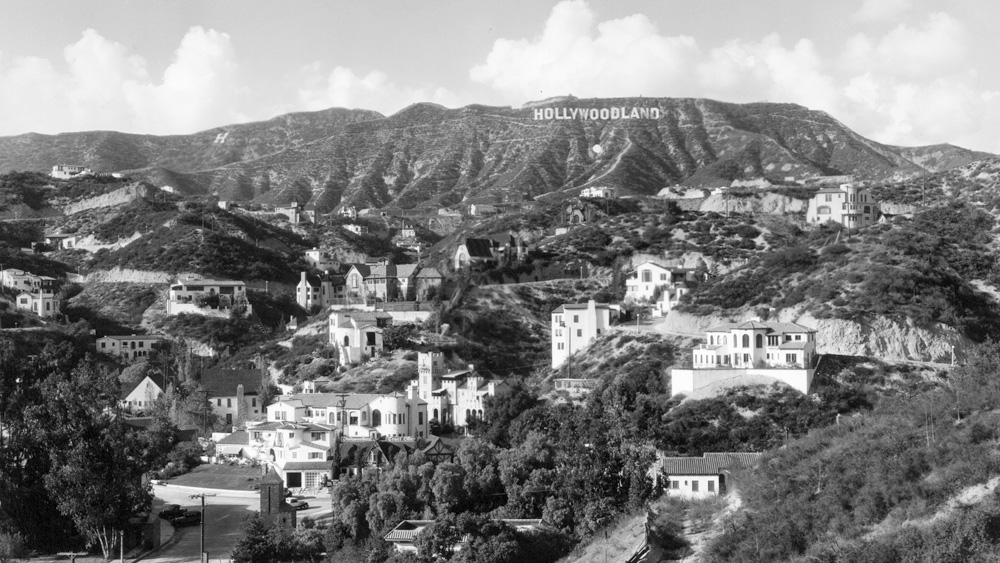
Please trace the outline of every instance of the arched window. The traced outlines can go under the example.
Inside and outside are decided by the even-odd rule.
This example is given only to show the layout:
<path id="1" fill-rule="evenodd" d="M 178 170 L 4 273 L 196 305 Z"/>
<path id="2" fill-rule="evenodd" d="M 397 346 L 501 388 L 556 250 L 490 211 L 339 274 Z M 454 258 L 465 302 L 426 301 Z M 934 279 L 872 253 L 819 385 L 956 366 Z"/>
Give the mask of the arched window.
<path id="1" fill-rule="evenodd" d="M 345 347 L 349 347 L 349 336 L 347 335 L 344 336 L 343 344 Z"/>
<path id="2" fill-rule="evenodd" d="M 363 422 L 367 422 L 367 411 L 362 411 L 361 414 L 361 421 Z"/>
<path id="3" fill-rule="evenodd" d="M 763 347 L 763 337 L 760 333 L 755 336 L 755 345 L 758 349 Z"/>
<path id="4" fill-rule="evenodd" d="M 439 420 L 439 416 L 438 409 L 435 408 L 433 411 L 433 419 Z"/>
<path id="5" fill-rule="evenodd" d="M 478 415 L 479 419 L 483 419 L 483 411 L 481 408 L 478 413 Z"/>
<path id="6" fill-rule="evenodd" d="M 382 425 L 382 417 L 381 413 L 378 409 L 372 410 L 372 425 L 376 427 Z"/>
<path id="7" fill-rule="evenodd" d="M 714 336 L 712 335 L 710 335 L 710 345 L 714 345 Z"/>
<path id="8" fill-rule="evenodd" d="M 468 421 L 471 417 L 470 410 L 468 409 L 466 409 L 466 420 Z"/>
<path id="9" fill-rule="evenodd" d="M 749 348 L 750 346 L 750 340 L 749 335 L 745 334 L 742 337 L 742 347 L 745 348 Z"/>

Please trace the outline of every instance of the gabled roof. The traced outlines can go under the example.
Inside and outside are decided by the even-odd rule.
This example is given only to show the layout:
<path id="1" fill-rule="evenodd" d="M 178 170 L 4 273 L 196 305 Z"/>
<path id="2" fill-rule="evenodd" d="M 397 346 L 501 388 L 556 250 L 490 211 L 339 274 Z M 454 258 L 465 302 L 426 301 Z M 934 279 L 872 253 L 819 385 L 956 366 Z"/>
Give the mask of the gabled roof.
<path id="1" fill-rule="evenodd" d="M 148 379 L 159 389 L 160 393 L 164 392 L 166 386 L 163 376 L 157 373 L 152 372 L 135 382 L 125 383 L 122 384 L 120 390 L 120 398 L 123 399 L 127 398 L 137 387 Z"/>
<path id="2" fill-rule="evenodd" d="M 467 238 L 465 241 L 466 248 L 470 257 L 475 258 L 494 258 L 493 252 L 494 243 L 491 239 L 471 238 Z"/>
<path id="3" fill-rule="evenodd" d="M 206 390 L 208 398 L 225 397 L 236 397 L 238 385 L 243 384 L 244 395 L 256 395 L 262 381 L 261 371 L 256 369 L 207 369 L 202 371 L 201 378 L 201 385 Z"/>
<path id="4" fill-rule="evenodd" d="M 443 278 L 442 274 L 435 268 L 431 267 L 425 267 L 420 269 L 416 276 L 418 278 Z"/>
<path id="5" fill-rule="evenodd" d="M 706 453 L 701 457 L 664 457 L 660 459 L 663 473 L 668 476 L 677 475 L 719 475 L 725 470 L 735 470 L 754 467 L 758 465 L 763 453 L 735 452 L 737 453 Z"/>
<path id="6" fill-rule="evenodd" d="M 349 265 L 351 269 L 357 270 L 360 275 L 364 278 L 368 278 L 371 274 L 371 268 L 365 264 L 355 263 Z"/>
<path id="7" fill-rule="evenodd" d="M 404 264 L 396 266 L 396 274 L 397 278 L 408 278 L 413 276 L 418 267 L 416 264 Z"/>

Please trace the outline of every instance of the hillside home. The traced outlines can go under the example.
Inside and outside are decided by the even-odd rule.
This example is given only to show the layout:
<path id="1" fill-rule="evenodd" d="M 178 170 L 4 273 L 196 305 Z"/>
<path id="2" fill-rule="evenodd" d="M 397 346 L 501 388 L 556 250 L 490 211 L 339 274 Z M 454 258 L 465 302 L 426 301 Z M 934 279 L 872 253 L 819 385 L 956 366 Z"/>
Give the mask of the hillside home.
<path id="1" fill-rule="evenodd" d="M 652 300 L 658 286 L 662 290 L 673 289 L 678 282 L 692 281 L 695 279 L 695 270 L 690 268 L 682 268 L 674 266 L 665 266 L 649 260 L 638 265 L 626 280 L 625 301 Z"/>
<path id="2" fill-rule="evenodd" d="M 599 379 L 583 378 L 557 378 L 553 380 L 554 391 L 566 391 L 573 395 L 582 395 L 588 393 L 598 386 Z"/>
<path id="3" fill-rule="evenodd" d="M 356 219 L 358 216 L 358 209 L 354 206 L 345 206 L 340 208 L 337 212 L 338 216 L 347 218 L 352 219 Z"/>
<path id="4" fill-rule="evenodd" d="M 679 281 L 661 289 L 660 296 L 652 303 L 653 317 L 660 317 L 664 316 L 678 304 L 683 296 L 690 293 L 690 289 L 685 282 Z"/>
<path id="5" fill-rule="evenodd" d="M 107 354 L 119 358 L 130 360 L 148 357 L 153 350 L 165 339 L 161 336 L 153 335 L 136 335 L 109 335 L 96 340 L 95 347 L 97 352 Z"/>
<path id="6" fill-rule="evenodd" d="M 506 234 L 485 238 L 467 238 L 456 250 L 453 261 L 454 269 L 459 270 L 466 268 L 487 268 L 510 263 L 520 263 L 524 257 L 525 249 L 521 240 L 513 234 Z"/>
<path id="7" fill-rule="evenodd" d="M 419 554 L 415 539 L 419 533 L 434 522 L 433 520 L 404 520 L 383 536 L 384 540 L 392 544 L 397 552 Z M 542 519 L 502 519 L 501 522 L 514 529 L 516 533 L 529 533 L 542 527 Z M 449 549 L 453 552 L 457 552 L 468 547 L 470 539 L 467 535 L 461 538 Z"/>
<path id="8" fill-rule="evenodd" d="M 15 309 L 28 311 L 42 318 L 49 318 L 59 313 L 60 301 L 56 299 L 54 294 L 50 292 L 40 291 L 36 292 L 22 292 L 17 295 L 15 299 Z"/>
<path id="9" fill-rule="evenodd" d="M 473 217 L 479 217 L 497 215 L 499 211 L 494 205 L 488 204 L 476 204 L 474 203 L 469 205 L 468 210 L 468 214 Z"/>
<path id="10" fill-rule="evenodd" d="M 412 439 L 368 439 L 348 438 L 339 443 L 335 456 L 335 477 L 339 479 L 378 472 L 390 468 L 400 454 L 413 455 L 418 451 L 417 442 Z"/>
<path id="11" fill-rule="evenodd" d="M 234 425 L 239 419 L 241 403 L 239 398 L 242 394 L 242 406 L 244 410 L 246 422 L 258 420 L 264 417 L 266 405 L 262 405 L 259 399 L 258 391 L 268 376 L 259 369 L 207 369 L 202 371 L 200 382 L 213 409 L 214 413 L 224 421 L 227 427 Z"/>
<path id="12" fill-rule="evenodd" d="M 768 381 L 781 381 L 804 394 L 809 392 L 816 363 L 816 330 L 790 322 L 763 322 L 756 319 L 744 322 L 717 326 L 706 331 L 706 341 L 692 350 L 692 369 L 673 369 L 671 376 L 671 395 L 686 394 L 703 389 L 712 392 L 732 386 L 747 385 L 746 378 Z"/>
<path id="13" fill-rule="evenodd" d="M 418 265 L 414 264 L 401 264 L 396 267 L 396 274 L 397 298 L 404 301 L 411 301 L 415 299 L 416 291 L 416 276 L 418 269 Z"/>
<path id="14" fill-rule="evenodd" d="M 393 438 L 419 438 L 428 436 L 427 402 L 418 397 L 416 389 L 411 387 L 403 394 L 397 393 L 389 395 L 376 394 L 302 393 L 282 397 L 268 408 L 268 422 L 285 422 L 289 421 L 327 426 L 334 433 L 322 439 L 331 443 L 335 437 L 370 439 Z"/>
<path id="15" fill-rule="evenodd" d="M 36 292 L 41 291 L 50 293 L 55 291 L 57 280 L 53 277 L 36 275 L 22 270 L 13 268 L 10 268 L 0 271 L 0 283 L 5 287 L 15 291 L 19 291 Z"/>
<path id="16" fill-rule="evenodd" d="M 565 304 L 554 310 L 551 314 L 551 332 L 552 368 L 556 369 L 564 363 L 569 356 L 589 346 L 592 341 L 605 332 L 612 323 L 616 322 L 620 315 L 620 310 L 617 306 L 604 303 L 597 303 L 593 300 L 589 300 L 587 304 Z"/>
<path id="17" fill-rule="evenodd" d="M 59 179 L 69 179 L 78 176 L 92 174 L 93 172 L 91 169 L 80 165 L 54 165 L 50 174 L 51 177 Z"/>
<path id="18" fill-rule="evenodd" d="M 471 364 L 467 369 L 448 371 L 445 367 L 443 354 L 439 352 L 420 352 L 418 356 L 418 378 L 411 381 L 410 389 L 415 389 L 420 399 L 427 402 L 428 412 L 432 420 L 436 420 L 442 424 L 450 424 L 463 429 L 471 419 L 484 419 L 484 401 L 486 397 L 494 396 L 499 388 L 505 384 L 503 380 L 489 379 L 477 373 Z"/>
<path id="19" fill-rule="evenodd" d="M 592 198 L 613 199 L 617 197 L 617 191 L 615 188 L 604 186 L 598 187 L 589 187 L 581 191 L 580 197 L 587 198 Z"/>
<path id="20" fill-rule="evenodd" d="M 332 466 L 331 455 L 333 440 L 331 426 L 304 422 L 266 420 L 268 421 L 247 425 L 248 443 L 243 449 L 249 452 L 251 457 L 265 462 L 281 478 L 284 485 L 289 488 L 318 489 L 324 481 L 330 478 Z"/>
<path id="21" fill-rule="evenodd" d="M 849 229 L 856 229 L 870 226 L 877 223 L 879 215 L 879 206 L 868 188 L 864 187 L 863 182 L 842 184 L 838 187 L 823 188 L 817 192 L 809 202 L 807 213 L 807 221 L 811 224 L 820 224 L 828 222 L 839 223 Z"/>
<path id="22" fill-rule="evenodd" d="M 398 275 L 398 267 L 390 260 L 381 260 L 364 264 L 351 264 L 345 276 L 346 296 L 350 298 L 356 298 L 366 301 L 373 299 L 383 301 L 397 300 L 400 295 L 400 281 Z"/>
<path id="23" fill-rule="evenodd" d="M 414 282 L 415 286 L 415 299 L 423 301 L 428 299 L 439 292 L 443 281 L 443 276 L 436 268 L 430 267 L 422 267 L 417 271 Z"/>
<path id="24" fill-rule="evenodd" d="M 345 277 L 327 272 L 318 275 L 305 272 L 301 272 L 300 281 L 296 287 L 296 302 L 304 309 L 308 311 L 313 307 L 324 308 L 334 303 L 341 302 L 346 298 L 345 285 Z"/>
<path id="25" fill-rule="evenodd" d="M 167 308 L 168 315 L 174 315 L 182 313 L 222 316 L 226 315 L 235 307 L 243 307 L 248 315 L 252 312 L 252 307 L 246 299 L 246 285 L 243 281 L 223 280 L 217 280 L 202 278 L 182 278 L 170 286 Z"/>
<path id="26" fill-rule="evenodd" d="M 166 386 L 162 376 L 157 374 L 152 373 L 137 381 L 122 384 L 120 395 L 120 405 L 130 413 L 135 414 L 144 412 L 150 408 L 157 399 L 164 391 Z"/>
<path id="27" fill-rule="evenodd" d="M 705 498 L 724 495 L 733 486 L 731 472 L 752 469 L 758 467 L 763 453 L 741 453 L 704 453 L 702 457 L 667 457 L 660 452 L 653 468 L 654 478 L 659 481 L 668 496 L 684 498 Z"/>
<path id="28" fill-rule="evenodd" d="M 382 312 L 346 311 L 334 311 L 329 318 L 329 339 L 330 345 L 337 348 L 339 363 L 344 366 L 362 363 L 383 350 L 383 341 L 382 330 L 391 324 L 392 316 Z"/>
<path id="29" fill-rule="evenodd" d="M 338 269 L 339 263 L 334 258 L 330 252 L 317 248 L 306 250 L 304 256 L 306 262 L 313 268 L 321 271 Z"/>
<path id="30" fill-rule="evenodd" d="M 283 215 L 287 218 L 290 223 L 295 224 L 309 221 L 309 216 L 305 211 L 305 209 L 296 202 L 294 201 L 288 204 L 279 206 L 275 206 L 275 213 Z"/>
<path id="31" fill-rule="evenodd" d="M 86 235 L 78 234 L 72 234 L 57 233 L 44 236 L 44 243 L 56 249 L 71 249 L 76 247 L 80 240 Z"/>
<path id="32" fill-rule="evenodd" d="M 353 223 L 349 223 L 342 226 L 344 229 L 356 235 L 364 235 L 369 234 L 370 230 L 368 226 Z"/>

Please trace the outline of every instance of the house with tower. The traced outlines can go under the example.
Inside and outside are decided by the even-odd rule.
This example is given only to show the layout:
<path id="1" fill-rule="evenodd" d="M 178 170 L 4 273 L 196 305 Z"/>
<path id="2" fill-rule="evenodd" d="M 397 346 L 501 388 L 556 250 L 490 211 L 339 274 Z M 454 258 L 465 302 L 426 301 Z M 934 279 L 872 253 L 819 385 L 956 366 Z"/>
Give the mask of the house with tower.
<path id="1" fill-rule="evenodd" d="M 484 419 L 484 398 L 496 395 L 497 390 L 506 383 L 502 380 L 488 378 L 478 373 L 471 363 L 466 369 L 448 370 L 445 365 L 443 352 L 421 352 L 418 356 L 418 377 L 411 382 L 411 388 L 416 389 L 418 397 L 427 403 L 427 411 L 431 420 L 436 420 L 442 424 L 451 424 L 460 428 L 465 427 L 473 419 Z"/>

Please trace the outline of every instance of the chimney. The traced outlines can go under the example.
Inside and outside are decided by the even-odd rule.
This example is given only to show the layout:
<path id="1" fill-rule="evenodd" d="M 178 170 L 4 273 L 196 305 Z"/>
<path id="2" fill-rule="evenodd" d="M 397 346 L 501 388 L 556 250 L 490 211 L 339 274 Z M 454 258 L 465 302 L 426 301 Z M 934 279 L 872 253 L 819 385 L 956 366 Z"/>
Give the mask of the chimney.
<path id="1" fill-rule="evenodd" d="M 306 283 L 307 281 L 307 272 L 303 271 L 301 273 L 301 283 Z"/>
<path id="2" fill-rule="evenodd" d="M 468 364 L 468 369 L 471 371 L 475 371 L 475 367 L 474 364 L 470 364 L 472 363 Z"/>

